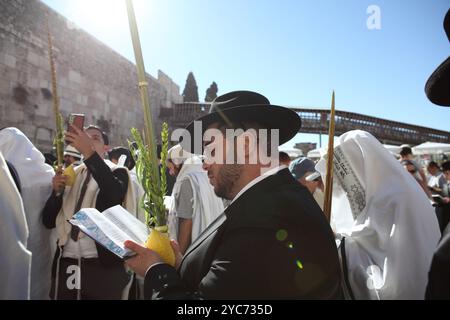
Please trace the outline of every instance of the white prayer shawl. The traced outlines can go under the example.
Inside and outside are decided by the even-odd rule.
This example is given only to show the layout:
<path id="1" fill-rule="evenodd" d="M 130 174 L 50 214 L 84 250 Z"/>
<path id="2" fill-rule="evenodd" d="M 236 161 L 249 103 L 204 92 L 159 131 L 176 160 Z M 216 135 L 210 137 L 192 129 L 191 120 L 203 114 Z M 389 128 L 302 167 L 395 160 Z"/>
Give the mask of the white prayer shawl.
<path id="1" fill-rule="evenodd" d="M 222 200 L 215 195 L 213 188 L 209 182 L 206 172 L 202 168 L 202 163 L 199 157 L 194 156 L 185 160 L 174 185 L 172 195 L 173 199 L 177 199 L 180 194 L 180 190 L 181 186 L 184 181 L 189 181 L 193 191 L 193 210 L 192 223 L 191 244 L 202 233 L 209 224 L 213 221 L 223 212 L 224 208 Z M 169 212 L 168 220 L 169 228 L 169 234 L 171 239 L 177 239 L 178 235 L 178 220 L 176 216 L 175 205 L 175 200 L 173 200 Z"/>
<path id="2" fill-rule="evenodd" d="M 28 236 L 28 228 L 21 197 L 17 188 L 11 176 L 3 156 L 0 151 L 0 285 L 0 300 L 10 299 L 19 300 L 29 299 L 31 263 L 32 256 L 31 252 L 26 249 Z"/>
<path id="3" fill-rule="evenodd" d="M 338 139 L 334 153 L 334 180 L 331 225 L 339 237 L 345 237 L 345 249 L 349 283 L 356 299 L 424 299 L 425 290 L 432 257 L 440 237 L 440 233 L 434 210 L 424 192 L 414 179 L 382 145 L 379 141 L 367 132 L 357 130 L 345 133 Z M 325 179 L 325 160 L 323 159 L 315 166 Z"/>
<path id="4" fill-rule="evenodd" d="M 56 246 L 56 239 L 55 232 L 44 227 L 41 216 L 43 208 L 52 191 L 52 179 L 54 175 L 54 169 L 45 163 L 45 159 L 41 152 L 35 148 L 31 142 L 21 131 L 16 128 L 6 128 L 0 131 L 0 150 L 3 154 L 5 159 L 11 163 L 15 168 L 17 172 L 21 183 L 22 191 L 22 199 L 28 225 L 29 233 L 28 245 L 27 249 L 31 251 L 33 255 L 33 259 L 31 271 L 31 276 L 30 299 L 49 299 L 51 266 Z"/>
<path id="5" fill-rule="evenodd" d="M 59 246 L 64 246 L 69 238 L 71 228 L 71 224 L 66 221 L 71 219 L 75 213 L 75 207 L 81 191 L 82 186 L 87 176 L 87 168 L 85 164 L 83 164 L 75 168 L 76 179 L 73 186 L 66 186 L 63 195 L 63 204 L 61 209 L 56 218 L 56 229 L 59 242 Z M 124 167 L 118 166 L 108 160 L 104 160 L 108 167 L 113 171 L 119 168 L 124 168 L 127 172 L 129 177 L 129 181 L 126 195 L 122 206 L 128 211 L 132 213 L 136 212 L 136 197 L 133 183 L 131 181 L 128 169 Z M 93 176 L 87 184 L 86 192 L 82 202 L 81 208 L 95 208 L 96 204 L 96 200 L 100 190 L 98 185 Z M 84 233 L 80 233 L 80 236 L 83 237 Z"/>

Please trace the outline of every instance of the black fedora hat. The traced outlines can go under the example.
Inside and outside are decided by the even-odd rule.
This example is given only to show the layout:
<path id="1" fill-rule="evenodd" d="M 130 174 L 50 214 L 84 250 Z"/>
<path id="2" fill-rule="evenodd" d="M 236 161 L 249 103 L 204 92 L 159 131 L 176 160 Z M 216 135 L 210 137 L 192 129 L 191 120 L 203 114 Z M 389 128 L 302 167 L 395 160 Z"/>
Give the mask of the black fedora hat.
<path id="1" fill-rule="evenodd" d="M 203 135 L 210 125 L 217 123 L 221 123 L 225 124 L 229 123 L 249 121 L 257 123 L 267 129 L 279 129 L 279 144 L 282 144 L 292 139 L 301 127 L 301 119 L 297 113 L 287 108 L 270 104 L 269 100 L 262 95 L 251 91 L 235 91 L 217 97 L 212 103 L 208 114 L 201 117 L 193 121 L 186 127 L 186 131 L 190 134 L 191 139 L 190 144 L 187 138 L 180 141 L 182 148 L 189 152 L 197 154 L 202 153 L 202 147 Z M 201 130 L 195 130 L 195 123 L 201 123 Z M 201 143 L 196 147 L 194 141 L 198 141 Z M 201 137 L 195 136 L 195 134 L 201 134 Z"/>
<path id="2" fill-rule="evenodd" d="M 442 106 L 450 106 L 450 56 L 432 73 L 425 86 L 425 91 L 428 98 L 432 103 Z M 444 29 L 450 42 L 450 9 L 449 9 L 444 19 Z"/>

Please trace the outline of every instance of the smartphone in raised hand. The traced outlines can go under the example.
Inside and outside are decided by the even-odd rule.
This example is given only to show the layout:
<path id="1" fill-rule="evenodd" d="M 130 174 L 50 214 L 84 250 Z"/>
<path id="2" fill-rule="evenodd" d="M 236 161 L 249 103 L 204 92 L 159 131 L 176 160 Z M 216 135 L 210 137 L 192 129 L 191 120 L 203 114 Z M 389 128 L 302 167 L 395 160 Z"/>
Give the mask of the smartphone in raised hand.
<path id="1" fill-rule="evenodd" d="M 72 133 L 76 131 L 71 127 L 71 125 L 76 127 L 81 130 L 85 129 L 84 128 L 85 115 L 83 114 L 77 114 L 71 113 L 69 116 L 67 123 L 67 132 L 71 132 Z M 67 140 L 66 143 L 67 144 L 68 144 Z"/>
<path id="2" fill-rule="evenodd" d="M 73 113 L 69 115 L 68 122 L 68 126 L 67 131 L 70 132 L 74 132 L 70 125 L 72 125 L 76 127 L 81 130 L 83 130 L 84 126 L 85 116 L 84 114 L 73 114 Z"/>

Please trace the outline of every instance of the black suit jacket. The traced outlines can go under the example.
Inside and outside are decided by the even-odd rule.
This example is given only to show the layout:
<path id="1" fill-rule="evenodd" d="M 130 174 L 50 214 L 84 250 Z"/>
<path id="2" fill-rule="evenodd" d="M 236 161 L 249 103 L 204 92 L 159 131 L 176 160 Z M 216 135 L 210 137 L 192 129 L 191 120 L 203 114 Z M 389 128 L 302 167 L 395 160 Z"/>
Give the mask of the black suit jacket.
<path id="1" fill-rule="evenodd" d="M 426 290 L 425 299 L 430 300 L 450 300 L 450 225 L 443 231 L 442 237 L 434 254 L 428 276 L 428 282 Z"/>
<path id="2" fill-rule="evenodd" d="M 321 210 L 310 193 L 294 179 L 286 168 L 265 179 L 250 188 L 231 204 L 219 218 L 209 226 L 189 248 L 182 261 L 178 271 L 166 264 L 158 264 L 148 270 L 145 280 L 145 298 L 150 299 L 188 299 L 193 298 L 216 299 L 331 299 L 342 298 L 340 282 L 340 267 L 333 233 Z"/>

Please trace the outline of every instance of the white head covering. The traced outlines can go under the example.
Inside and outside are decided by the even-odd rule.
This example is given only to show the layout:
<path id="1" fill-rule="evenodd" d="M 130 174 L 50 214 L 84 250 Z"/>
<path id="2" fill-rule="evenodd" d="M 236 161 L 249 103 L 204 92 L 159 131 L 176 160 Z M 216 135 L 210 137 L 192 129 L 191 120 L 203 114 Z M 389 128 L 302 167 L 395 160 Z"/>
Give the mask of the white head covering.
<path id="1" fill-rule="evenodd" d="M 79 159 L 83 158 L 82 157 L 81 153 L 74 147 L 70 145 L 67 145 L 64 151 L 64 156 L 67 155 L 69 155 Z"/>
<path id="2" fill-rule="evenodd" d="M 54 174 L 52 167 L 45 163 L 45 159 L 43 155 L 19 129 L 15 128 L 5 128 L 0 131 L 0 148 L 6 160 L 13 164 L 18 172 L 21 182 L 23 188 L 45 184 L 45 185 L 49 184 L 51 188 L 51 180 Z"/>
<path id="3" fill-rule="evenodd" d="M 28 248 L 33 254 L 33 261 L 31 273 L 31 284 L 30 299 L 48 299 L 48 295 L 50 288 L 50 280 L 51 264 L 54 252 L 56 239 L 54 234 L 43 226 L 41 219 L 42 210 L 52 191 L 52 179 L 54 175 L 54 169 L 45 163 L 45 159 L 41 152 L 35 148 L 31 142 L 21 131 L 16 128 L 6 128 L 0 131 L 0 150 L 3 154 L 5 159 L 13 165 L 18 173 L 22 188 L 22 198 L 29 230 Z"/>
<path id="4" fill-rule="evenodd" d="M 64 156 L 68 155 L 74 157 L 75 161 L 71 164 L 73 164 L 73 166 L 78 166 L 82 163 L 81 161 L 83 157 L 81 153 L 74 147 L 70 145 L 67 145 L 64 151 Z"/>
<path id="5" fill-rule="evenodd" d="M 179 143 L 168 150 L 168 154 L 167 159 L 172 161 L 175 165 L 179 165 L 183 163 L 186 160 L 193 157 L 194 155 L 188 152 L 183 149 Z"/>
<path id="6" fill-rule="evenodd" d="M 0 300 L 9 299 L 29 299 L 31 259 L 31 253 L 26 249 L 28 236 L 28 228 L 21 197 L 17 189 L 1 152 L 0 150 L 0 254 L 0 284 Z"/>
<path id="7" fill-rule="evenodd" d="M 425 292 L 431 260 L 440 236 L 439 228 L 433 207 L 418 183 L 382 145 L 377 139 L 367 132 L 358 130 L 345 133 L 337 141 L 334 153 L 334 178 L 331 226 L 338 235 L 345 237 L 345 257 L 347 264 L 349 284 L 356 299 L 423 299 Z M 325 160 L 321 159 L 315 168 L 325 176 Z"/>

